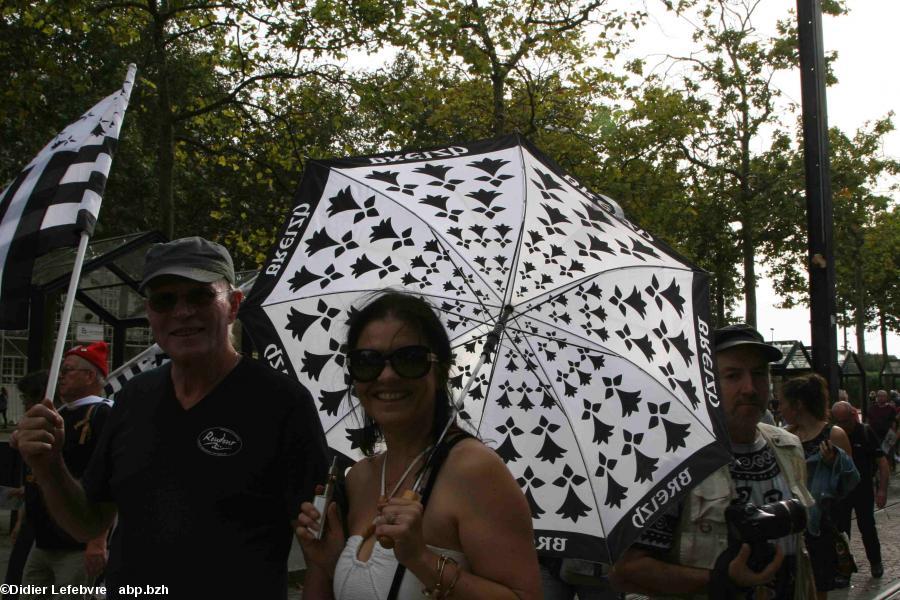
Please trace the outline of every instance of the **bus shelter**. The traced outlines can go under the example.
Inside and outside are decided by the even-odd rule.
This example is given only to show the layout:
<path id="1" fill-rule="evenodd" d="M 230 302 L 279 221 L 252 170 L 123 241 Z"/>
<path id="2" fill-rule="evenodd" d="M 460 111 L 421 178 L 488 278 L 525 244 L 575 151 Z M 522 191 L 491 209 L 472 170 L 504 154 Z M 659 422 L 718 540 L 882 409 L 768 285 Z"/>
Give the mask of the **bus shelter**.
<path id="1" fill-rule="evenodd" d="M 853 405 L 865 412 L 867 393 L 867 384 L 864 367 L 857 354 L 849 350 L 845 349 L 838 351 L 837 355 L 840 377 L 840 387 L 848 391 L 848 398 Z"/>
<path id="2" fill-rule="evenodd" d="M 160 232 L 146 232 L 92 241 L 89 245 L 76 295 L 76 302 L 67 338 L 73 343 L 104 340 L 110 342 L 113 368 L 117 367 L 132 355 L 141 351 L 152 343 L 147 325 L 143 296 L 138 291 L 142 275 L 145 254 L 151 245 L 168 240 Z M 46 367 L 58 326 L 62 304 L 60 300 L 68 287 L 76 253 L 74 248 L 64 248 L 40 257 L 35 265 L 30 303 L 30 327 L 27 338 L 28 371 Z"/>
<path id="3" fill-rule="evenodd" d="M 897 389 L 898 387 L 897 380 L 900 379 L 900 360 L 894 358 L 885 361 L 879 374 L 881 386 L 886 389 Z"/>

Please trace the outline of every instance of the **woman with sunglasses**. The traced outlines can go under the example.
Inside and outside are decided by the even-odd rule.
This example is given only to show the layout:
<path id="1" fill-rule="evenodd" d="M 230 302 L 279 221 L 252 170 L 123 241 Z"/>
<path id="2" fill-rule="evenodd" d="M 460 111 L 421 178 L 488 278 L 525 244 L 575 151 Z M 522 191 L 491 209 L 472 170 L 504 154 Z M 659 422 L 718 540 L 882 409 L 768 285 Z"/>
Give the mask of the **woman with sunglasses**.
<path id="1" fill-rule="evenodd" d="M 345 539 L 334 502 L 326 510 L 325 530 L 317 541 L 319 512 L 309 502 L 303 505 L 297 529 L 309 567 L 304 588 L 304 598 L 371 599 L 400 598 L 540 598 L 540 581 L 529 508 L 525 497 L 501 459 L 494 452 L 456 427 L 448 387 L 451 350 L 447 332 L 429 305 L 419 297 L 387 291 L 352 316 L 347 338 L 348 366 L 355 393 L 365 411 L 362 448 L 367 457 L 354 465 L 346 477 L 348 509 L 344 525 L 349 536 Z M 437 440 L 449 422 L 449 431 L 439 444 Z M 415 488 L 423 497 L 406 492 Z"/>

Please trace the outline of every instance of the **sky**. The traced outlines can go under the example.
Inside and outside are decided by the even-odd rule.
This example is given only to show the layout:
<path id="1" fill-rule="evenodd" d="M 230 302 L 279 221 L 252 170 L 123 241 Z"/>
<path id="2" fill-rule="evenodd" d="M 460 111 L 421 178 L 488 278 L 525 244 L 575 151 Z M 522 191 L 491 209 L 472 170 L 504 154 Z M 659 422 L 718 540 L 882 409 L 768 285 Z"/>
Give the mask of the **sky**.
<path id="1" fill-rule="evenodd" d="M 896 57 L 900 55 L 900 38 L 895 27 L 900 21 L 900 0 L 850 0 L 850 14 L 835 18 L 827 16 L 823 17 L 823 38 L 826 51 L 837 51 L 838 57 L 832 68 L 839 82 L 827 89 L 827 115 L 829 127 L 838 127 L 850 135 L 867 122 L 883 117 L 890 111 L 900 111 L 900 80 L 892 66 Z M 767 339 L 796 339 L 808 344 L 810 340 L 809 325 L 810 316 L 808 308 L 779 309 L 775 307 L 779 300 L 772 287 L 771 281 L 763 279 L 757 289 L 759 329 Z M 663 52 L 676 53 L 690 46 L 690 29 L 661 10 L 651 14 L 649 23 L 641 30 L 630 53 L 635 56 L 645 56 Z M 774 31 L 776 20 L 785 18 L 797 2 L 787 0 L 761 0 L 752 22 L 761 32 Z M 799 73 L 795 71 L 781 74 L 775 80 L 787 100 L 801 105 Z M 886 140 L 884 150 L 889 156 L 900 157 L 900 132 L 893 132 Z M 874 331 L 866 334 L 866 350 L 870 353 L 881 352 L 880 332 Z M 900 335 L 891 333 L 888 337 L 888 352 L 900 356 Z M 855 332 L 851 329 L 848 333 L 848 348 L 856 351 Z M 843 347 L 844 331 L 837 328 L 838 347 Z M 742 302 L 737 312 L 743 314 Z"/>

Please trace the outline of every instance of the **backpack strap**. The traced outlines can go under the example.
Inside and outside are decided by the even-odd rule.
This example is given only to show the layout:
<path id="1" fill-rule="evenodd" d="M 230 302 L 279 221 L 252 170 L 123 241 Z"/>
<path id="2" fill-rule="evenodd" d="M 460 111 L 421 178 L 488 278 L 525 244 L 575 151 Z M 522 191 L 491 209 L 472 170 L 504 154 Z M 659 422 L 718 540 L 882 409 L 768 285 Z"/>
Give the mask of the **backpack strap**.
<path id="1" fill-rule="evenodd" d="M 423 513 L 429 499 L 437 478 L 439 472 L 451 449 L 460 441 L 473 437 L 469 434 L 465 432 L 459 432 L 447 437 L 443 443 L 437 448 L 431 458 L 430 472 L 427 483 L 422 493 L 420 502 L 423 506 Z M 386 600 L 396 600 L 406 569 L 406 567 L 398 562 L 398 565 L 393 578 L 391 587 Z"/>

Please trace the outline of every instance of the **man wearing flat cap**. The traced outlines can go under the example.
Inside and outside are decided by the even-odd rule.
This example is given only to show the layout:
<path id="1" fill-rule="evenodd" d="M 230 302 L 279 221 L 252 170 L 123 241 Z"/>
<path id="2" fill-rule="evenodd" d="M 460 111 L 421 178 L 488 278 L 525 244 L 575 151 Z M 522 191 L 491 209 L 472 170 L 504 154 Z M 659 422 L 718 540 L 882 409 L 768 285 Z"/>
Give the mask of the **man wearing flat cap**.
<path id="1" fill-rule="evenodd" d="M 154 246 L 148 251 L 141 285 L 154 338 L 172 361 L 132 379 L 118 395 L 95 455 L 80 485 L 69 475 L 53 450 L 59 441 L 52 414 L 43 415 L 46 423 L 18 430 L 16 442 L 47 494 L 51 511 L 70 532 L 83 539 L 108 526 L 118 510 L 118 523 L 111 545 L 106 581 L 108 597 L 128 597 L 130 588 L 163 590 L 169 598 L 286 598 L 287 559 L 292 537 L 292 525 L 302 502 L 313 497 L 315 484 L 324 481 L 327 472 L 326 443 L 312 399 L 299 383 L 250 358 L 240 356 L 228 338 L 243 294 L 235 288 L 232 259 L 224 247 L 196 236 Z"/>
<path id="2" fill-rule="evenodd" d="M 62 404 L 59 412 L 65 431 L 65 442 L 62 448 L 62 459 L 71 475 L 76 479 L 81 478 L 94 451 L 110 411 L 110 404 L 101 396 L 108 371 L 108 346 L 104 341 L 77 346 L 66 352 L 59 372 L 58 391 Z M 25 482 L 25 512 L 34 532 L 34 541 L 24 567 L 22 584 L 42 587 L 76 585 L 88 585 L 102 573 L 107 561 L 106 530 L 84 543 L 75 539 L 59 526 L 49 513 L 45 505 L 41 488 L 36 483 L 33 475 L 28 473 Z"/>
<path id="3" fill-rule="evenodd" d="M 751 548 L 745 544 L 738 551 L 729 548 L 724 509 L 734 500 L 759 506 L 796 497 L 807 508 L 814 501 L 806 488 L 806 467 L 801 443 L 797 437 L 779 428 L 760 422 L 769 399 L 769 363 L 782 358 L 781 351 L 765 342 L 761 334 L 749 325 L 739 324 L 716 329 L 714 338 L 723 412 L 734 458 L 730 464 L 720 469 L 694 487 L 677 507 L 648 528 L 614 565 L 611 578 L 619 588 L 658 597 L 663 595 L 704 598 L 772 598 L 802 600 L 815 597 L 815 586 L 802 535 L 785 536 L 776 540 L 776 552 L 771 562 L 758 572 L 747 566 Z"/>

